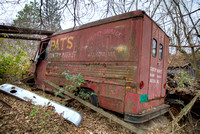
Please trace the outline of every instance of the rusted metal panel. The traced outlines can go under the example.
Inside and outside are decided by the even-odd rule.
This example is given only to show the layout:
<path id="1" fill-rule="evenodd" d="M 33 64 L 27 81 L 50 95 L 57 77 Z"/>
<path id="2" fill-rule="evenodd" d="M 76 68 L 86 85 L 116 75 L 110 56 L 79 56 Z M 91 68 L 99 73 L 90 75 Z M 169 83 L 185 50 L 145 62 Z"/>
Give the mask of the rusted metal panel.
<path id="1" fill-rule="evenodd" d="M 45 80 L 45 75 L 47 63 L 47 61 L 46 61 L 42 60 L 44 61 L 39 61 L 38 66 L 36 68 L 36 80 L 39 85 L 39 86 L 43 86 L 44 85 L 43 80 L 44 78 Z"/>
<path id="2" fill-rule="evenodd" d="M 152 22 L 145 14 L 144 18 L 143 25 L 142 33 L 143 31 L 142 38 L 142 44 L 140 50 L 141 48 L 141 54 L 140 59 L 141 57 L 140 64 L 140 80 L 138 81 L 143 81 L 144 83 L 144 87 L 141 89 L 140 89 L 139 93 L 142 94 L 148 94 L 149 86 L 149 76 L 145 75 L 148 74 L 149 74 L 150 70 L 149 71 L 150 66 L 150 62 L 151 54 L 150 56 L 151 48 L 151 44 L 152 40 L 151 33 L 151 28 Z"/>
<path id="3" fill-rule="evenodd" d="M 139 94 L 127 93 L 126 92 L 125 103 L 125 113 L 131 114 L 135 113 L 133 114 L 138 114 L 139 112 L 139 103 L 140 95 Z"/>
<path id="4" fill-rule="evenodd" d="M 100 95 L 99 100 L 99 104 L 100 106 L 113 111 L 120 112 L 118 113 L 123 113 L 124 105 L 124 95 L 125 97 L 124 91 L 124 87 L 122 86 L 117 86 L 105 84 L 102 84 L 101 87 Z"/>
<path id="5" fill-rule="evenodd" d="M 166 88 L 167 74 L 168 62 L 169 48 L 169 39 L 166 35 L 165 37 L 165 43 L 164 48 L 165 50 L 163 55 L 164 59 L 164 63 L 163 78 L 163 83 L 161 84 L 163 84 L 162 88 L 162 92 L 161 97 L 165 97 L 166 95 Z"/>
<path id="6" fill-rule="evenodd" d="M 99 65 L 82 65 L 80 64 L 78 65 L 71 63 L 72 64 L 65 62 L 66 64 L 62 66 L 63 62 L 62 64 L 56 63 L 58 64 L 48 64 L 47 71 L 47 76 L 58 76 L 63 72 L 67 70 L 70 70 L 70 74 L 71 72 L 73 74 L 78 72 L 84 75 L 85 79 L 89 78 L 98 79 L 105 79 L 104 82 L 105 83 L 112 83 L 116 81 L 117 83 L 115 84 L 120 85 L 125 85 L 126 83 L 125 78 L 129 78 L 128 77 L 132 78 L 134 75 L 135 70 L 134 70 L 133 66 L 119 66 L 107 65 L 106 67 Z"/>
<path id="7" fill-rule="evenodd" d="M 59 81 L 60 78 L 58 77 L 61 73 L 70 69 L 70 73 L 81 73 L 87 81 L 88 79 L 101 85 L 101 90 L 97 90 L 95 86 L 92 89 L 99 93 L 99 105 L 107 109 L 121 113 L 123 113 L 124 108 L 124 104 L 125 88 L 127 81 L 127 79 L 131 79 L 133 84 L 136 81 L 132 81 L 136 76 L 138 55 L 138 51 L 136 51 L 136 44 L 141 43 L 135 38 L 141 38 L 140 30 L 138 27 L 142 28 L 141 22 L 134 23 L 132 19 L 126 20 L 96 27 L 82 30 L 78 32 L 74 32 L 67 34 L 56 36 L 51 39 L 50 48 L 50 52 L 48 58 L 51 62 L 47 67 L 47 77 L 52 77 L 53 80 L 61 85 Z M 128 30 L 132 28 L 132 31 Z"/>
<path id="8" fill-rule="evenodd" d="M 130 62 L 138 60 L 136 59 L 138 58 L 132 52 L 134 51 L 133 48 L 135 44 L 130 45 L 131 40 L 135 40 L 132 36 L 131 38 L 130 29 L 129 31 L 130 27 L 131 20 L 125 20 L 127 21 L 122 21 L 100 26 L 93 28 L 86 29 L 76 32 L 77 31 L 70 33 L 57 36 L 51 38 L 50 51 L 49 56 L 48 56 L 51 61 L 77 61 L 84 62 L 88 61 L 89 62 L 100 62 L 97 64 L 105 64 L 104 62 L 112 61 L 113 62 L 117 62 L 126 61 Z"/>

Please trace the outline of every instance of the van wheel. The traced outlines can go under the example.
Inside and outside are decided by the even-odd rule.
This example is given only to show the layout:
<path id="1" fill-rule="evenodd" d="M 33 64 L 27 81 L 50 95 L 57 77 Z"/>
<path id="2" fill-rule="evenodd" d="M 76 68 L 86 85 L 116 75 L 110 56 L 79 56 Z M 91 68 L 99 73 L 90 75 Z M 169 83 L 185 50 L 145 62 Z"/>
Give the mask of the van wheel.
<path id="1" fill-rule="evenodd" d="M 171 104 L 170 106 L 170 110 L 175 117 L 177 117 L 180 112 L 182 108 L 180 105 Z"/>
<path id="2" fill-rule="evenodd" d="M 88 101 L 92 104 L 97 107 L 99 106 L 98 103 L 98 97 L 97 96 L 92 90 L 88 89 L 81 89 L 79 93 L 79 97 L 83 99 L 84 100 Z"/>

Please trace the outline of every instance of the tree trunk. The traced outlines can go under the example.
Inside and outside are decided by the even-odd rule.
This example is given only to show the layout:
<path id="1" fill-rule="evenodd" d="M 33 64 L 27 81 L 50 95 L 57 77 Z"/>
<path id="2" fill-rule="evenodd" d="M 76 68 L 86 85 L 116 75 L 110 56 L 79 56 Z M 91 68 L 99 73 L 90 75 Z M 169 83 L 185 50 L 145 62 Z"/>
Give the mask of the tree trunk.
<path id="1" fill-rule="evenodd" d="M 196 71 L 195 69 L 196 75 L 196 80 L 200 86 L 200 70 L 198 68 Z"/>

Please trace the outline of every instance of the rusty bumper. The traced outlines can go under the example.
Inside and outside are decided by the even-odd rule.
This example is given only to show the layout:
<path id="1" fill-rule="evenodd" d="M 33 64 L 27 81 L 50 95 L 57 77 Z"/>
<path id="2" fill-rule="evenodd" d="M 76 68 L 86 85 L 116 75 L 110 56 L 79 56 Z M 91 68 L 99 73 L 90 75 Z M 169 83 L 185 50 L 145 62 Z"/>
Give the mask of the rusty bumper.
<path id="1" fill-rule="evenodd" d="M 126 113 L 124 117 L 124 120 L 132 123 L 143 123 L 152 119 L 159 116 L 164 114 L 164 113 L 168 112 L 169 108 L 169 105 L 164 104 L 162 105 L 161 105 L 157 107 L 156 108 L 156 109 L 150 111 L 143 114 L 128 114 Z"/>

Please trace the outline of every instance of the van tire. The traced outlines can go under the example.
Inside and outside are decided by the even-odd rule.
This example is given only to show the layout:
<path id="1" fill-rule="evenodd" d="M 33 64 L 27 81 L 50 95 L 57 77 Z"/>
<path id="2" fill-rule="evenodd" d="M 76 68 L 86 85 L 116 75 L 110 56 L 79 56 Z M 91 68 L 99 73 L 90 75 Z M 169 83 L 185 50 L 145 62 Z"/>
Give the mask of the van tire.
<path id="1" fill-rule="evenodd" d="M 96 94 L 95 96 L 95 93 L 90 89 L 84 89 L 86 88 L 82 89 L 81 90 L 79 93 L 80 94 L 82 92 L 89 94 L 89 96 L 87 100 L 92 104 L 97 107 L 99 106 L 98 102 L 98 98 Z M 83 99 L 83 98 L 82 97 L 82 99 Z"/>
<path id="2" fill-rule="evenodd" d="M 90 103 L 97 107 L 99 106 L 98 103 L 98 99 L 97 95 L 93 95 L 95 94 L 91 95 L 90 95 L 89 99 Z"/>

